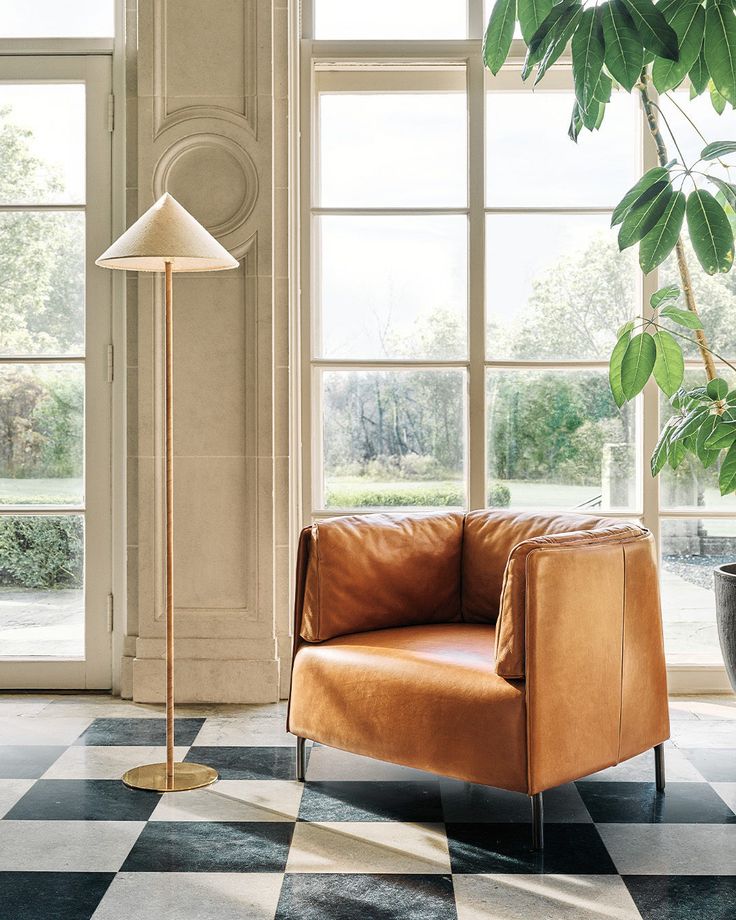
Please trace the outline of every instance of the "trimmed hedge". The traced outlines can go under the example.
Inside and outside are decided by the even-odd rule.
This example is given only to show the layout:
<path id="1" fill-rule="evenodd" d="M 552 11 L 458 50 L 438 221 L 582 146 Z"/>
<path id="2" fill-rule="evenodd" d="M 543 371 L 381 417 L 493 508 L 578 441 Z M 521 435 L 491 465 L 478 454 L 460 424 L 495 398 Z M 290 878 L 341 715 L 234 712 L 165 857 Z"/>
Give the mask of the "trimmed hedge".
<path id="1" fill-rule="evenodd" d="M 0 519 L 0 585 L 36 589 L 79 588 L 83 583 L 84 543 L 83 521 L 79 515 L 47 516 L 24 515 L 10 516 L 2 515 Z"/>
<path id="2" fill-rule="evenodd" d="M 343 483 L 327 488 L 325 499 L 327 508 L 448 507 L 462 506 L 465 501 L 465 492 L 463 482 L 375 483 L 356 483 Z M 510 502 L 510 491 L 503 483 L 493 482 L 490 486 L 490 504 L 495 507 L 507 507 Z"/>

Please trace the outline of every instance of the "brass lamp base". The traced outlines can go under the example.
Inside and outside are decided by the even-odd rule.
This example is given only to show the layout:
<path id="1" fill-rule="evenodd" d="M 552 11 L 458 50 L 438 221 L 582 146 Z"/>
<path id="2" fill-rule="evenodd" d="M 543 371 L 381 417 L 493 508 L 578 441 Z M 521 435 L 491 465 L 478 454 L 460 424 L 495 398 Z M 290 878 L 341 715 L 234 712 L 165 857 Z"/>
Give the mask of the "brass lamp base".
<path id="1" fill-rule="evenodd" d="M 218 779 L 217 771 L 207 766 L 188 762 L 175 762 L 172 778 L 167 778 L 167 763 L 150 764 L 134 768 L 126 772 L 122 778 L 123 783 L 129 788 L 162 792 L 187 791 L 208 786 Z"/>

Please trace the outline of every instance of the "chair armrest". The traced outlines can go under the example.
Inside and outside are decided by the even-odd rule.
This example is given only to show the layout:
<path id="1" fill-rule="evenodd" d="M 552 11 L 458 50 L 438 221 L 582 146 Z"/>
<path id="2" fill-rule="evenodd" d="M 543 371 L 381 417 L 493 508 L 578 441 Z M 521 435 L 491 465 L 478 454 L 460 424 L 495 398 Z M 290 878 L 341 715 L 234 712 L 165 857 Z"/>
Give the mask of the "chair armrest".
<path id="1" fill-rule="evenodd" d="M 586 775 L 644 751 L 669 737 L 666 678 L 654 543 L 651 534 L 636 527 L 584 540 L 555 540 L 539 543 L 525 553 L 524 629 L 529 788 L 531 794 Z"/>

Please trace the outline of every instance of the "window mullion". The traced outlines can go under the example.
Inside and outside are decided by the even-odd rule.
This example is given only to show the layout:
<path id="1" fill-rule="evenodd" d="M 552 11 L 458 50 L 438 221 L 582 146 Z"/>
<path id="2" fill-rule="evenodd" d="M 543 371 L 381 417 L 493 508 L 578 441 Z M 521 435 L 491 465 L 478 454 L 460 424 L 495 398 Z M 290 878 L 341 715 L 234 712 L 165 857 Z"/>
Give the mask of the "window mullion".
<path id="1" fill-rule="evenodd" d="M 468 60 L 467 89 L 469 128 L 468 146 L 469 168 L 469 245 L 468 250 L 469 306 L 468 329 L 470 365 L 469 369 L 467 421 L 468 503 L 470 509 L 482 508 L 487 504 L 486 489 L 485 348 L 485 238 L 484 141 L 485 123 L 484 70 L 481 58 L 478 54 Z"/>

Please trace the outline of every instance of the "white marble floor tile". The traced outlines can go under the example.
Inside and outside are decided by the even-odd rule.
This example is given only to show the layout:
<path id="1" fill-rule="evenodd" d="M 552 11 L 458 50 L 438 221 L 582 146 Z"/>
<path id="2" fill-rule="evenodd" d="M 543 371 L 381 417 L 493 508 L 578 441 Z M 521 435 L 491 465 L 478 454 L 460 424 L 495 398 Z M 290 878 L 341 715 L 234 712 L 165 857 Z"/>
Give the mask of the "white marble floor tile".
<path id="1" fill-rule="evenodd" d="M 736 697 L 725 697 L 696 700 L 690 700 L 687 704 L 689 709 L 696 718 L 707 721 L 710 720 L 736 720 Z"/>
<path id="2" fill-rule="evenodd" d="M 654 752 L 650 750 L 643 754 L 612 767 L 586 777 L 587 780 L 625 782 L 655 782 Z M 667 782 L 704 782 L 704 778 L 692 763 L 687 759 L 683 753 L 671 744 L 665 744 L 665 768 Z"/>
<path id="3" fill-rule="evenodd" d="M 736 782 L 725 782 L 721 783 L 710 783 L 715 791 L 734 813 L 736 813 Z M 736 757 L 736 752 L 734 756 Z"/>
<path id="4" fill-rule="evenodd" d="M 279 873 L 131 873 L 125 872 L 116 876 L 93 916 L 94 920 L 211 920 L 273 920 L 278 902 L 283 875 Z"/>
<path id="5" fill-rule="evenodd" d="M 211 717 L 207 718 L 196 739 L 195 744 L 203 746 L 237 746 L 246 745 L 269 746 L 295 746 L 295 737 L 286 731 L 286 708 L 280 705 L 254 706 L 252 714 L 236 717 Z"/>
<path id="6" fill-rule="evenodd" d="M 23 716 L 38 715 L 49 705 L 50 699 L 39 699 L 34 697 L 16 696 L 8 696 L 0 694 L 0 718 L 11 716 Z"/>
<path id="7" fill-rule="evenodd" d="M 103 821 L 55 821 L 1 820 L 0 825 L 0 871 L 115 872 L 119 869 L 144 826 L 144 822 L 128 821 L 113 822 Z"/>
<path id="8" fill-rule="evenodd" d="M 68 748 L 43 775 L 42 779 L 120 779 L 126 771 L 135 767 L 147 764 L 164 762 L 166 758 L 166 746 L 86 746 L 80 745 Z M 174 749 L 175 760 L 180 761 L 184 759 L 190 748 L 182 746 Z"/>
<path id="9" fill-rule="evenodd" d="M 620 874 L 649 875 L 736 875 L 736 825 L 674 824 L 598 824 L 597 828 Z"/>
<path id="10" fill-rule="evenodd" d="M 295 825 L 286 871 L 302 873 L 375 873 L 440 874 L 451 871 L 447 840 L 443 825 L 382 822 L 300 822 Z"/>
<path id="11" fill-rule="evenodd" d="M 271 822 L 296 821 L 303 792 L 303 784 L 291 781 L 263 780 L 221 780 L 212 786 L 184 794 L 178 793 L 165 793 L 151 815 L 151 821 L 258 821 Z"/>
<path id="12" fill-rule="evenodd" d="M 554 875 L 497 874 L 493 875 L 453 875 L 453 882 L 457 908 L 458 920 L 543 920 L 640 920 L 640 915 L 622 879 L 618 876 L 596 875 Z"/>
<path id="13" fill-rule="evenodd" d="M 2 818 L 12 807 L 34 784 L 36 780 L 30 779 L 0 779 L 0 818 Z"/>
<path id="14" fill-rule="evenodd" d="M 37 716 L 16 716 L 0 717 L 0 745 L 71 745 L 90 724 L 91 719 L 84 717 L 48 717 L 44 714 Z"/>
<path id="15" fill-rule="evenodd" d="M 736 720 L 714 719 L 700 719 L 693 722 L 686 722 L 672 723 L 672 740 L 677 747 L 684 748 L 736 748 Z"/>
<path id="16" fill-rule="evenodd" d="M 377 760 L 322 746 L 316 746 L 311 749 L 307 771 L 307 781 L 330 780 L 370 780 L 385 781 L 438 779 L 436 775 L 406 767 Z"/>

